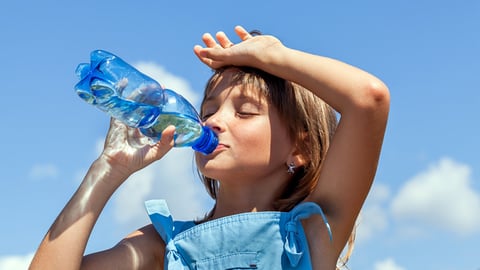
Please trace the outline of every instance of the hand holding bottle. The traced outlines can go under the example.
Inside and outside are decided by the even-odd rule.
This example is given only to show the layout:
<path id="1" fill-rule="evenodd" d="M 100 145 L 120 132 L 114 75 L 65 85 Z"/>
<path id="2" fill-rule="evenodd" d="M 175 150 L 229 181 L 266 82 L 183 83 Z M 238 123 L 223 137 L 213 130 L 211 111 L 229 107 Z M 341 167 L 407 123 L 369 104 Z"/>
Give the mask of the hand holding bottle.
<path id="1" fill-rule="evenodd" d="M 112 169 L 127 177 L 133 173 L 147 166 L 153 162 L 163 157 L 174 145 L 174 141 L 173 141 L 175 130 L 174 126 L 168 126 L 162 133 L 161 139 L 153 145 L 152 144 L 134 145 L 138 142 L 132 142 L 131 139 L 141 135 L 138 129 L 132 128 L 127 126 L 118 120 L 112 118 L 110 124 L 109 130 L 105 140 L 104 148 L 100 157 L 101 159 L 105 159 Z"/>

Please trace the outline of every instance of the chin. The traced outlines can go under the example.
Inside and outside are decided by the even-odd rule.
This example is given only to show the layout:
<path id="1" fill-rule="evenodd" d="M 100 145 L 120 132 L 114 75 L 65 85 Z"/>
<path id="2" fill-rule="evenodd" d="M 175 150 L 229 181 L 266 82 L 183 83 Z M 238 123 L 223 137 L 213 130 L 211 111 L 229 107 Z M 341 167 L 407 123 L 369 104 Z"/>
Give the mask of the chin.
<path id="1" fill-rule="evenodd" d="M 198 167 L 198 171 L 205 177 L 217 180 L 222 179 L 229 175 L 232 175 L 232 171 L 230 170 L 221 169 L 217 167 L 210 166 L 207 164 L 206 166 L 202 167 Z"/>

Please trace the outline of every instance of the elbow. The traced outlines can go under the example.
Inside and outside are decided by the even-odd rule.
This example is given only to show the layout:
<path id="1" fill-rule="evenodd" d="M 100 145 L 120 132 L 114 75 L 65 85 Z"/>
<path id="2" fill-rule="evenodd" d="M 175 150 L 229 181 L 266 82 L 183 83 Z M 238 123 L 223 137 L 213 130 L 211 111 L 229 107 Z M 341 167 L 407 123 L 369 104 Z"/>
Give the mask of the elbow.
<path id="1" fill-rule="evenodd" d="M 377 79 L 373 79 L 368 82 L 363 88 L 362 94 L 358 103 L 359 107 L 364 111 L 374 112 L 377 114 L 380 112 L 385 112 L 383 113 L 388 114 L 390 103 L 390 93 L 388 87 L 381 81 Z"/>

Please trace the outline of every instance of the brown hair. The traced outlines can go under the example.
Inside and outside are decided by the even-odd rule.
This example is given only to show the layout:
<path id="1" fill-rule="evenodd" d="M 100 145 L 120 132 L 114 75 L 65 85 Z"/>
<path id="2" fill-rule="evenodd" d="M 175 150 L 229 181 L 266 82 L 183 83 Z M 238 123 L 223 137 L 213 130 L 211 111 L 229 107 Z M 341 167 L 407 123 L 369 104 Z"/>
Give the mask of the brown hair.
<path id="1" fill-rule="evenodd" d="M 337 118 L 334 110 L 322 100 L 311 92 L 297 84 L 293 83 L 272 75 L 261 70 L 249 67 L 225 67 L 215 71 L 207 83 L 204 95 L 204 101 L 221 78 L 225 71 L 232 71 L 230 85 L 250 85 L 259 90 L 259 94 L 265 97 L 277 110 L 281 118 L 287 126 L 287 131 L 290 137 L 306 160 L 305 166 L 296 169 L 294 174 L 281 195 L 274 203 L 275 210 L 282 211 L 288 211 L 307 197 L 314 189 L 318 181 L 322 164 L 337 125 Z M 204 176 L 199 172 L 200 177 L 211 197 L 216 200 L 219 186 L 218 181 Z M 213 214 L 214 208 L 209 216 Z M 200 111 L 201 116 L 204 111 Z"/>

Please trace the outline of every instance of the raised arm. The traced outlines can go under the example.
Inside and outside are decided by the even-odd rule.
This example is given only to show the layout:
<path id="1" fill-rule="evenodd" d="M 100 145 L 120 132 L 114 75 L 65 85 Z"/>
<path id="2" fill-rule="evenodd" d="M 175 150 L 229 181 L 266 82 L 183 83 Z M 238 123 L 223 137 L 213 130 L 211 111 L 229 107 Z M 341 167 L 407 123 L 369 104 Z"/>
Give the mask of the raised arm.
<path id="1" fill-rule="evenodd" d="M 378 79 L 372 75 L 355 67 L 333 59 L 303 52 L 285 47 L 279 40 L 271 36 L 252 36 L 241 27 L 236 27 L 235 31 L 242 41 L 234 45 L 223 32 L 217 33 L 216 40 L 207 33 L 202 37 L 206 47 L 195 46 L 194 50 L 201 61 L 213 68 L 229 65 L 252 66 L 299 84 L 313 92 L 340 113 L 341 119 L 325 160 L 317 187 L 307 200 L 318 202 L 327 213 L 334 237 L 334 252 L 339 253 L 343 248 L 350 234 L 356 219 L 371 186 L 376 171 L 388 116 L 389 106 L 389 93 L 387 87 Z M 316 229 L 322 226 L 312 226 Z"/>
<path id="2" fill-rule="evenodd" d="M 80 269 L 87 242 L 95 223 L 108 200 L 117 188 L 134 172 L 159 159 L 172 148 L 174 127 L 169 127 L 164 131 L 161 141 L 153 146 L 146 146 L 142 148 L 134 148 L 129 145 L 126 138 L 127 127 L 116 120 L 112 120 L 105 144 L 104 150 L 100 156 L 91 166 L 78 189 L 54 222 L 41 243 L 33 259 L 29 269 Z M 89 269 L 120 269 L 132 269 L 132 262 L 148 264 L 152 259 L 146 259 L 139 261 L 140 256 L 133 258 L 131 251 L 134 246 L 146 241 L 144 234 L 150 232 L 147 227 L 126 238 L 114 248 L 88 257 L 83 266 Z"/>

